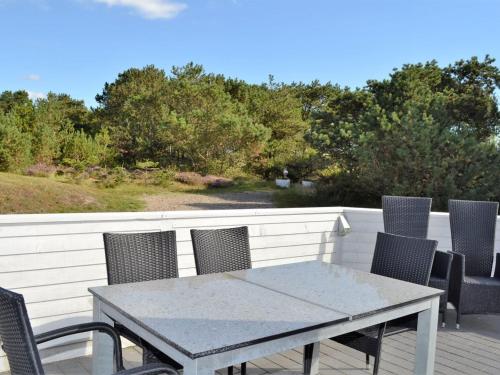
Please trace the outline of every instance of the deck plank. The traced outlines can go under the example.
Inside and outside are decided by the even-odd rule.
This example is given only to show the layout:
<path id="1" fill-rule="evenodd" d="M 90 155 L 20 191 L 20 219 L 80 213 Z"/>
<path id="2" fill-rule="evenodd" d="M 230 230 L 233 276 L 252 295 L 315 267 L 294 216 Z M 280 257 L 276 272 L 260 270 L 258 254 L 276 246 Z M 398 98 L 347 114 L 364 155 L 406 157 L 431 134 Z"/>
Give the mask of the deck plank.
<path id="1" fill-rule="evenodd" d="M 450 327 L 438 330 L 435 375 L 496 375 L 500 373 L 500 316 L 464 316 L 461 331 Z M 325 340 L 320 347 L 320 375 L 367 375 L 373 372 L 365 368 L 365 355 L 361 353 L 330 340 Z M 415 332 L 404 332 L 384 339 L 380 371 L 380 375 L 405 375 L 412 374 L 416 336 Z M 248 375 L 263 375 L 283 372 L 295 374 L 300 374 L 302 369 L 302 354 L 303 348 L 296 349 L 264 358 L 260 358 L 247 363 L 247 369 Z M 47 375 L 91 375 L 91 357 L 81 357 L 74 359 L 44 365 Z M 142 358 L 141 349 L 134 347 L 124 349 L 124 362 L 127 369 L 140 365 Z M 227 369 L 220 369 L 216 375 L 227 375 Z M 235 365 L 235 375 L 240 374 L 240 367 Z M 0 375 L 9 375 L 6 371 Z"/>

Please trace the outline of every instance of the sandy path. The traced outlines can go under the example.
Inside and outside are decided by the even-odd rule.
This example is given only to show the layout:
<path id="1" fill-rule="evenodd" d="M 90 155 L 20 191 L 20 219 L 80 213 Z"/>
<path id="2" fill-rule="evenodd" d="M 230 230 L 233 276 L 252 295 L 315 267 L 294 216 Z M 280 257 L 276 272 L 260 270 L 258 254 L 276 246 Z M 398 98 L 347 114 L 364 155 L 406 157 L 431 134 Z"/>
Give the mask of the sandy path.
<path id="1" fill-rule="evenodd" d="M 209 194 L 210 195 L 183 193 L 173 193 L 145 196 L 144 199 L 147 211 L 167 211 L 190 210 L 206 210 L 229 209 L 234 209 L 269 208 L 273 207 L 272 192 L 235 192 L 233 193 Z"/>

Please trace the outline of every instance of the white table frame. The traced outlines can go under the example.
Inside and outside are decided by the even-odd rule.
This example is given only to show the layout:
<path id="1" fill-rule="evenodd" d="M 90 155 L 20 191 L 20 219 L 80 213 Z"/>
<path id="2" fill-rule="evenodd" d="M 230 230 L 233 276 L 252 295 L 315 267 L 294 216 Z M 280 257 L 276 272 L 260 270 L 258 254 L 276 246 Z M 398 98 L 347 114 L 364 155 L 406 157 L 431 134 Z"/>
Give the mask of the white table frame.
<path id="1" fill-rule="evenodd" d="M 311 330 L 305 332 L 263 342 L 240 348 L 193 359 L 168 344 L 125 316 L 116 309 L 94 296 L 94 321 L 101 321 L 111 324 L 115 321 L 123 325 L 176 361 L 184 367 L 184 375 L 213 375 L 216 370 L 289 350 L 309 344 L 314 344 L 311 371 L 311 375 L 319 374 L 319 347 L 321 341 L 340 335 L 375 325 L 408 315 L 418 313 L 418 324 L 414 374 L 421 375 L 428 375 L 433 374 L 434 370 L 439 304 L 439 296 L 376 313 L 366 317 Z M 93 375 L 108 375 L 113 373 L 113 349 L 111 340 L 105 335 L 98 333 L 93 333 Z"/>

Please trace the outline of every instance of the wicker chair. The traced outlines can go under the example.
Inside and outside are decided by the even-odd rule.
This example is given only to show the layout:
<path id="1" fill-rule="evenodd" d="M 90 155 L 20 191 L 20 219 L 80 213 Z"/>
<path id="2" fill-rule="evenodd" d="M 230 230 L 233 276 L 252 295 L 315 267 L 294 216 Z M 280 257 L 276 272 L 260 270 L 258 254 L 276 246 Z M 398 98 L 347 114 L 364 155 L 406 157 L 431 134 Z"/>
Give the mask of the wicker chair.
<path id="1" fill-rule="evenodd" d="M 496 224 L 499 204 L 495 202 L 488 202 L 449 200 L 448 205 L 451 231 L 452 247 L 454 254 L 451 273 L 449 299 L 457 312 L 456 328 L 460 328 L 461 314 L 500 313 L 500 254 L 496 253 L 496 270 L 491 278 L 494 259 L 494 248 Z"/>
<path id="2" fill-rule="evenodd" d="M 249 242 L 248 227 L 245 226 L 232 228 L 209 230 L 191 230 L 191 235 L 194 253 L 195 263 L 198 276 L 199 275 L 248 269 L 252 268 Z M 246 375 L 246 363 L 241 363 L 241 374 Z M 228 367 L 228 375 L 233 375 L 233 367 Z"/>
<path id="3" fill-rule="evenodd" d="M 103 233 L 107 269 L 108 285 L 173 278 L 178 278 L 176 238 L 175 231 L 165 231 L 161 232 L 131 233 Z M 143 363 L 149 363 L 162 362 L 170 365 L 177 369 L 183 368 L 182 366 L 156 349 L 150 344 L 140 338 L 122 325 L 115 324 L 115 328 L 125 337 L 143 349 Z"/>
<path id="4" fill-rule="evenodd" d="M 448 300 L 449 288 L 452 262 L 453 256 L 452 252 L 436 251 L 430 279 L 428 285 L 434 288 L 443 290 L 445 292 L 440 297 L 439 311 L 442 317 L 441 324 L 443 328 L 446 326 L 446 315 Z"/>
<path id="5" fill-rule="evenodd" d="M 227 272 L 247 269 L 251 268 L 251 261 L 249 241 L 248 229 L 245 225 L 244 227 L 210 230 L 199 230 L 191 229 L 191 236 L 197 273 L 198 275 L 223 272 Z"/>
<path id="6" fill-rule="evenodd" d="M 123 368 L 121 341 L 118 332 L 111 326 L 104 323 L 96 322 L 74 325 L 40 334 L 35 336 L 32 331 L 23 296 L 0 287 L 0 337 L 3 343 L 2 347 L 7 356 L 10 367 L 11 375 L 43 375 L 44 373 L 37 345 L 59 338 L 84 332 L 98 331 L 109 335 L 114 344 L 114 366 L 116 370 L 116 375 L 149 375 L 162 374 L 177 375 L 176 371 L 169 366 L 157 363 L 127 370 Z"/>
<path id="7" fill-rule="evenodd" d="M 437 245 L 437 241 L 418 238 L 412 238 L 383 233 L 378 233 L 371 269 L 371 273 L 393 278 L 421 285 L 428 285 Z M 411 329 L 416 329 L 417 323 L 417 317 L 413 315 L 407 317 L 362 330 L 331 338 L 332 340 L 365 353 L 367 367 L 371 356 L 375 357 L 373 374 L 378 374 L 383 337 Z"/>
<path id="8" fill-rule="evenodd" d="M 427 238 L 430 211 L 432 202 L 432 198 L 412 197 L 390 196 L 383 196 L 382 201 L 384 228 L 384 232 L 388 233 L 403 236 L 418 238 Z"/>
<path id="9" fill-rule="evenodd" d="M 432 198 L 418 197 L 384 196 L 382 198 L 384 230 L 387 233 L 417 238 L 427 238 L 428 233 L 429 219 L 432 202 Z M 438 251 L 436 254 L 429 283 L 429 286 L 443 290 L 444 294 L 440 298 L 440 312 L 442 316 L 442 326 L 446 326 L 446 315 L 451 264 L 453 255 L 451 253 Z"/>

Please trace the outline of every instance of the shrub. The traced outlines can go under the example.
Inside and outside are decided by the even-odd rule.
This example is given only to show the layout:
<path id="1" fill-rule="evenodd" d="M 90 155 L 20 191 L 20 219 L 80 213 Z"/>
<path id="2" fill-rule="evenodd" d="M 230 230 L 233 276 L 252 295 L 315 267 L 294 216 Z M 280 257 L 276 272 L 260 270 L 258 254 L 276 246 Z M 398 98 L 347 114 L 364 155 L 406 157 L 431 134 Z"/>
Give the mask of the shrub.
<path id="1" fill-rule="evenodd" d="M 233 180 L 231 179 L 219 176 L 211 175 L 202 176 L 201 174 L 194 172 L 180 172 L 175 175 L 175 180 L 182 183 L 195 186 L 199 186 L 204 185 L 208 187 L 215 188 L 233 186 Z"/>
<path id="2" fill-rule="evenodd" d="M 333 176 L 327 179 L 323 179 L 316 183 L 313 189 L 295 185 L 288 189 L 282 189 L 274 194 L 275 203 L 279 207 L 302 207 L 341 206 L 364 207 L 380 207 L 380 195 L 376 191 L 365 185 L 354 176 L 345 173 Z"/>
<path id="3" fill-rule="evenodd" d="M 176 177 L 177 171 L 174 167 L 170 167 L 172 168 L 168 168 L 161 170 L 153 172 L 153 183 L 154 185 L 166 187 L 171 185 Z"/>
<path id="4" fill-rule="evenodd" d="M 317 206 L 328 205 L 326 204 L 322 204 L 318 197 L 313 189 L 305 189 L 300 186 L 295 186 L 295 185 L 288 189 L 281 189 L 273 194 L 273 198 L 277 207 L 283 208 L 292 207 L 304 207 Z"/>
<path id="5" fill-rule="evenodd" d="M 0 112 L 0 171 L 17 171 L 21 170 L 31 162 L 31 139 L 29 135 L 22 132 L 20 120 L 16 115 L 2 115 Z"/>
<path id="6" fill-rule="evenodd" d="M 123 183 L 129 179 L 129 174 L 125 168 L 121 167 L 116 167 L 110 170 L 104 169 L 103 168 L 102 173 L 97 182 L 97 186 L 104 188 L 113 188 Z"/>
<path id="7" fill-rule="evenodd" d="M 74 168 L 78 170 L 83 170 L 91 166 L 104 165 L 113 157 L 109 148 L 110 140 L 109 134 L 105 131 L 97 134 L 94 138 L 86 134 L 82 131 L 76 131 L 76 132 L 69 134 L 63 147 L 62 156 L 63 164 Z"/>
<path id="8" fill-rule="evenodd" d="M 136 168 L 139 169 L 143 170 L 152 169 L 158 168 L 159 164 L 160 163 L 153 161 L 149 160 L 145 160 L 136 163 Z"/>
<path id="9" fill-rule="evenodd" d="M 201 174 L 194 172 L 180 172 L 176 174 L 175 179 L 177 181 L 184 184 L 196 186 L 203 185 L 204 183 L 203 177 Z"/>
<path id="10" fill-rule="evenodd" d="M 203 177 L 203 184 L 211 188 L 215 188 L 228 187 L 233 185 L 233 180 L 223 177 L 211 175 L 208 175 Z"/>
<path id="11" fill-rule="evenodd" d="M 25 174 L 29 176 L 42 177 L 48 177 L 54 175 L 58 169 L 54 166 L 45 164 L 46 163 L 38 163 L 29 167 L 25 170 Z"/>

